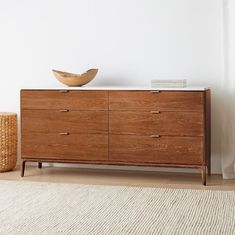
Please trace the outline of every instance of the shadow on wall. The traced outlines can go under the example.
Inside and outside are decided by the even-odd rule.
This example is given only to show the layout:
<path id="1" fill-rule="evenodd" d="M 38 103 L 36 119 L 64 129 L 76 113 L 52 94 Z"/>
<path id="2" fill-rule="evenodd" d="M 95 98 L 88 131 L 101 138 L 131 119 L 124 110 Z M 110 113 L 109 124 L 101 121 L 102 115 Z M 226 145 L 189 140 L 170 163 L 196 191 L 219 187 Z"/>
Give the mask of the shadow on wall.
<path id="1" fill-rule="evenodd" d="M 221 132 L 222 134 L 221 123 L 221 108 L 223 104 L 222 103 L 222 93 L 221 88 L 212 87 L 211 90 L 211 155 L 212 169 L 212 173 L 217 173 L 221 174 L 221 147 L 222 137 Z"/>
<path id="2" fill-rule="evenodd" d="M 132 85 L 134 84 L 130 83 L 130 79 L 127 77 L 122 76 L 120 77 L 111 76 L 109 77 L 102 77 L 102 79 L 96 79 L 98 80 L 94 79 L 90 84 L 87 85 L 90 86 L 119 86 L 117 87 L 124 86 L 134 86 Z"/>

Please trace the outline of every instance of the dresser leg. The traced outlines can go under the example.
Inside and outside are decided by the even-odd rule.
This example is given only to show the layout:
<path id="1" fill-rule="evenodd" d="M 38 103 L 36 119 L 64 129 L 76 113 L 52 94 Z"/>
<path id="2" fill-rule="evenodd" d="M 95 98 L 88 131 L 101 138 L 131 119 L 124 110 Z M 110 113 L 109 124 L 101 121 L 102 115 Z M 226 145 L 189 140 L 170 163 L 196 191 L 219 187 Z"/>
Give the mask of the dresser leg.
<path id="1" fill-rule="evenodd" d="M 42 166 L 42 162 L 39 162 L 38 164 L 38 168 L 40 168 L 41 170 Z"/>
<path id="2" fill-rule="evenodd" d="M 201 166 L 201 172 L 202 180 L 202 184 L 206 186 L 206 166 Z"/>
<path id="3" fill-rule="evenodd" d="M 24 177 L 25 165 L 26 161 L 22 161 L 21 166 L 21 177 Z"/>
<path id="4" fill-rule="evenodd" d="M 209 175 L 211 175 L 211 166 L 210 162 L 208 162 L 207 169 L 208 176 Z"/>

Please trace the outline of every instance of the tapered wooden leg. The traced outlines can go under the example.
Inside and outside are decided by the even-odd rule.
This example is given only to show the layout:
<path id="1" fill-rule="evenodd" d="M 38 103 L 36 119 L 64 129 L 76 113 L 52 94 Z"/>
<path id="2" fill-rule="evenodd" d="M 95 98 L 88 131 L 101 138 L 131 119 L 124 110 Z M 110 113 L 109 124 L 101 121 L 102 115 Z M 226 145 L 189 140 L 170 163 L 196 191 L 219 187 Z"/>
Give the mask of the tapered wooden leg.
<path id="1" fill-rule="evenodd" d="M 201 166 L 201 172 L 202 180 L 202 184 L 206 186 L 206 166 Z"/>
<path id="2" fill-rule="evenodd" d="M 41 170 L 42 166 L 42 162 L 39 162 L 38 164 L 38 168 L 40 168 Z"/>
<path id="3" fill-rule="evenodd" d="M 22 161 L 21 166 L 21 177 L 24 177 L 25 165 L 26 161 Z"/>
<path id="4" fill-rule="evenodd" d="M 210 161 L 208 161 L 207 170 L 208 175 L 211 175 L 211 165 Z"/>

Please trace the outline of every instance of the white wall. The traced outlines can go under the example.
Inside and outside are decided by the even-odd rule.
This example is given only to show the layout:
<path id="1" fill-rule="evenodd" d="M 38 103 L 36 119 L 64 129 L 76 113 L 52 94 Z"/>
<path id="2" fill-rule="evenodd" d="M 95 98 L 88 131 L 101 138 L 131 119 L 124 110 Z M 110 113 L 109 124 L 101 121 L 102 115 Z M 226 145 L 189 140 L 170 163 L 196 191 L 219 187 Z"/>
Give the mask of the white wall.
<path id="1" fill-rule="evenodd" d="M 19 111 L 19 91 L 21 87 L 40 86 L 60 86 L 51 73 L 52 68 L 75 72 L 81 72 L 92 67 L 99 67 L 99 74 L 91 85 L 126 85 L 149 85 L 151 78 L 187 78 L 189 85 L 211 86 L 212 90 L 213 105 L 212 110 L 212 141 L 213 153 L 212 160 L 214 172 L 220 172 L 220 124 L 219 120 L 220 108 L 220 84 L 223 73 L 222 58 L 222 0 L 37 0 L 0 0 L 0 96 L 0 111 Z"/>

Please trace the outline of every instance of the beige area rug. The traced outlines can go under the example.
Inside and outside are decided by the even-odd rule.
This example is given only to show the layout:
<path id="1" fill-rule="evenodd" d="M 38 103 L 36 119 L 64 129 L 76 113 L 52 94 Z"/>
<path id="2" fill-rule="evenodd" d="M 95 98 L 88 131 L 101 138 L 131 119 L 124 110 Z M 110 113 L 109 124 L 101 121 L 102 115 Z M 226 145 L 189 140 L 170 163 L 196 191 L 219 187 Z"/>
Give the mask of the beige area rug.
<path id="1" fill-rule="evenodd" d="M 114 234 L 139 234 L 137 235 L 150 234 L 217 234 L 235 234 L 235 191 L 209 191 L 181 189 L 148 188 L 136 187 L 98 186 L 69 184 L 41 183 L 21 181 L 0 181 L 0 234 L 3 235 L 21 234 L 26 235 L 49 234 L 47 235 L 62 234 L 74 234 L 78 235 L 89 234 L 111 235 Z"/>

